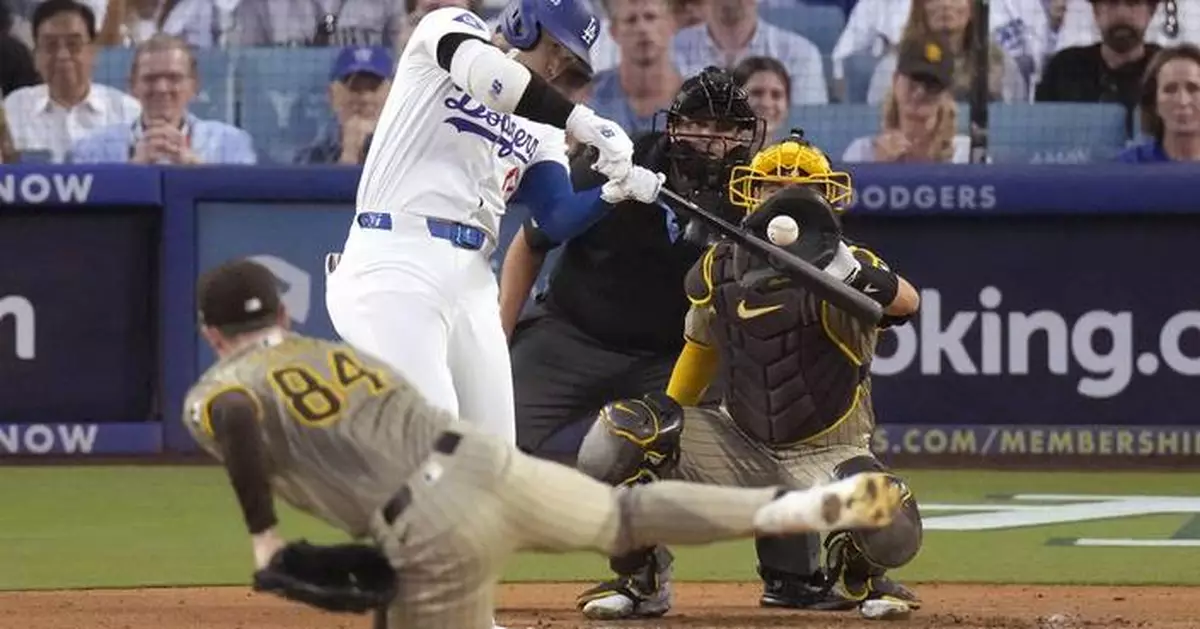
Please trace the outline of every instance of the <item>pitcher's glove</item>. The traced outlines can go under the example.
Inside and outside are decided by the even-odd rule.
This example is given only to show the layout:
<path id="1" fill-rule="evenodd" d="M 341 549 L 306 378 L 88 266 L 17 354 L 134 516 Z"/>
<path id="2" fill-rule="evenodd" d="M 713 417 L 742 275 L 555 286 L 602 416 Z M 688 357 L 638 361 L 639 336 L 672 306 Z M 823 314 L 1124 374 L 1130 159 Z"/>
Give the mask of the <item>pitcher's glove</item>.
<path id="1" fill-rule="evenodd" d="M 266 567 L 254 573 L 253 590 L 261 592 L 268 592 L 284 598 L 334 612 L 363 613 L 385 608 L 396 594 L 396 575 L 388 560 L 378 548 L 359 544 L 320 546 L 301 540 L 288 544 L 274 555 Z"/>

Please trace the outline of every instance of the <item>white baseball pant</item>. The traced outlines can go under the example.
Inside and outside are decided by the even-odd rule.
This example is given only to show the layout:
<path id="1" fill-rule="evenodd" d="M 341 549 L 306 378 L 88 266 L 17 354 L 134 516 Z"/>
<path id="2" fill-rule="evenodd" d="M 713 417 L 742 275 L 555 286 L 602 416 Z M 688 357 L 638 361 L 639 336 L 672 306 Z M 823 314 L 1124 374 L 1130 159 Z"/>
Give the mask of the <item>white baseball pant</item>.
<path id="1" fill-rule="evenodd" d="M 333 326 L 345 342 L 388 363 L 422 393 L 428 401 L 515 445 L 515 424 L 512 374 L 507 341 L 500 322 L 498 286 L 487 256 L 490 246 L 478 251 L 457 247 L 447 240 L 431 236 L 424 217 L 393 213 L 391 230 L 365 229 L 354 223 L 336 267 L 326 278 L 326 305 Z"/>

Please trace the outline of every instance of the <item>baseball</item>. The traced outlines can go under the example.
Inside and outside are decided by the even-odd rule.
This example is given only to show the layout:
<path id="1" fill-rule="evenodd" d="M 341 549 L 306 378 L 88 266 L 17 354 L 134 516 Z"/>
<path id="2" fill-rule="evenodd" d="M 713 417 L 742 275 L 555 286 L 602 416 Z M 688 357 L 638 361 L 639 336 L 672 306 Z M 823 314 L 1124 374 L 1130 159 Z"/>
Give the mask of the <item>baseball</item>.
<path id="1" fill-rule="evenodd" d="M 798 239 L 800 230 L 798 223 L 794 218 L 786 215 L 781 215 L 773 218 L 767 225 L 767 237 L 774 244 L 778 246 L 786 246 L 792 244 Z"/>

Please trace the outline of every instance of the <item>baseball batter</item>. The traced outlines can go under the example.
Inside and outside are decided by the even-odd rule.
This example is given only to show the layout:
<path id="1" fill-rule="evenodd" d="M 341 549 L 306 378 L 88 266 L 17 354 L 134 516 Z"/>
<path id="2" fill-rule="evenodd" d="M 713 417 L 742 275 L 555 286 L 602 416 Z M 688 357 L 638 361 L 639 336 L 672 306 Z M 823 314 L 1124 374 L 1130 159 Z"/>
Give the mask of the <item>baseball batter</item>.
<path id="1" fill-rule="evenodd" d="M 902 480 L 886 470 L 868 448 L 874 423 L 869 369 L 880 328 L 859 322 L 729 239 L 714 244 L 692 269 L 685 283 L 691 306 L 685 324 L 685 345 L 668 383 L 667 394 L 682 406 L 650 421 L 641 408 L 624 401 L 608 406 L 586 436 L 579 452 L 577 467 L 594 477 L 614 484 L 649 480 L 665 474 L 697 482 L 750 487 L 779 484 L 802 488 L 868 471 L 885 473 L 904 496 L 902 512 L 887 528 L 877 532 L 839 532 L 826 539 L 825 571 L 846 607 L 858 606 L 867 618 L 903 617 L 920 604 L 912 592 L 885 576 L 885 570 L 903 566 L 917 554 L 923 538 L 918 506 Z M 851 197 L 850 175 L 833 171 L 823 153 L 796 135 L 757 154 L 748 166 L 735 167 L 730 183 L 730 200 L 749 211 L 743 227 L 765 238 L 771 220 L 784 215 L 799 225 L 799 238 L 784 247 L 880 302 L 886 309 L 882 327 L 904 323 L 919 307 L 916 290 L 867 249 L 846 244 L 836 216 Z M 654 600 L 648 592 L 629 587 L 664 588 L 661 579 L 630 579 L 652 569 L 657 552 L 643 552 L 643 567 L 625 563 L 631 573 L 584 593 L 578 604 L 592 617 L 616 595 L 631 601 Z M 694 407 L 719 368 L 723 369 L 723 405 L 718 409 Z M 648 434 L 643 427 L 649 423 L 662 428 Z M 682 435 L 673 435 L 682 422 Z"/>
<path id="2" fill-rule="evenodd" d="M 396 591 L 387 613 L 388 627 L 416 629 L 484 629 L 492 626 L 494 591 L 506 557 L 518 550 L 562 551 L 586 549 L 612 554 L 660 543 L 695 544 L 730 538 L 886 525 L 899 509 L 900 493 L 881 474 L 869 473 L 809 491 L 727 488 L 669 482 L 616 490 L 570 468 L 522 454 L 514 446 L 458 421 L 448 411 L 430 404 L 404 376 L 348 345 L 292 334 L 271 272 L 251 261 L 233 261 L 206 272 L 199 283 L 197 296 L 202 333 L 219 358 L 187 395 L 184 422 L 203 448 L 224 463 L 251 537 L 255 566 L 261 570 L 286 546 L 276 530 L 273 495 L 355 537 L 377 543 L 396 573 Z M 282 569 L 303 573 L 320 567 L 283 565 Z"/>
<path id="3" fill-rule="evenodd" d="M 506 339 L 499 319 L 498 290 L 488 258 L 496 243 L 499 221 L 509 200 L 526 205 L 542 229 L 563 240 L 583 230 L 615 203 L 630 198 L 655 199 L 662 176 L 632 165 L 632 143 L 621 128 L 564 96 L 590 81 L 589 51 L 600 25 L 583 0 L 514 0 L 502 14 L 496 42 L 513 49 L 508 55 L 496 45 L 483 19 L 463 8 L 441 8 L 422 18 L 401 55 L 364 167 L 357 195 L 357 210 L 341 255 L 328 276 L 326 302 L 333 326 L 345 342 L 381 358 L 411 381 L 431 402 L 511 442 L 515 440 L 511 371 Z M 569 179 L 564 129 L 580 142 L 596 147 L 600 156 L 595 168 L 610 179 L 603 185 L 576 194 Z"/>

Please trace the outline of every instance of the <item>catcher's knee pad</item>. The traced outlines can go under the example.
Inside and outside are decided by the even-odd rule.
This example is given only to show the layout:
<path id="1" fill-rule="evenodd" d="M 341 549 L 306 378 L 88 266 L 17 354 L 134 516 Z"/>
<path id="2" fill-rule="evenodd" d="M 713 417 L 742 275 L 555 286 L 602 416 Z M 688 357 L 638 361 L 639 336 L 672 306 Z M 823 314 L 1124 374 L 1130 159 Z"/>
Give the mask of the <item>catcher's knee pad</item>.
<path id="1" fill-rule="evenodd" d="M 639 398 L 615 401 L 604 406 L 583 440 L 577 456 L 576 468 L 588 475 L 611 485 L 632 485 L 657 479 L 671 470 L 678 459 L 683 413 L 682 408 L 664 393 L 652 393 Z"/>
<path id="2" fill-rule="evenodd" d="M 874 530 L 856 530 L 849 533 L 851 540 L 866 560 L 879 568 L 888 569 L 898 568 L 910 562 L 920 550 L 923 540 L 923 528 L 918 505 L 905 481 L 888 470 L 881 462 L 870 456 L 861 456 L 846 460 L 835 467 L 834 473 L 837 478 L 845 478 L 861 472 L 880 472 L 888 474 L 892 481 L 901 488 L 903 499 L 901 509 L 890 525 Z"/>

